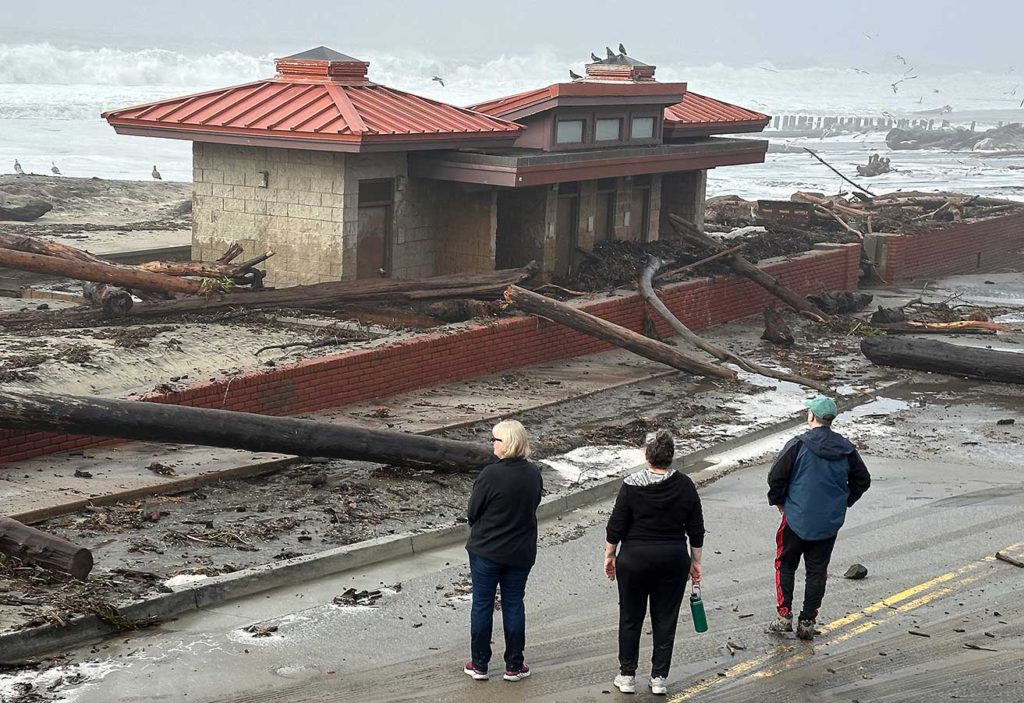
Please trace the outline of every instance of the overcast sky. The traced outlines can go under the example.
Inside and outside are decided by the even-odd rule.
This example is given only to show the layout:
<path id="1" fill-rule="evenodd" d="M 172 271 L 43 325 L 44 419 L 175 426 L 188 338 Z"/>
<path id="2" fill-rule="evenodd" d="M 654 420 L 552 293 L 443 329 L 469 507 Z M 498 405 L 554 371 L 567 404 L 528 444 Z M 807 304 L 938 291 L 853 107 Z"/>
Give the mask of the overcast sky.
<path id="1" fill-rule="evenodd" d="M 1024 70 L 1021 30 L 1024 25 L 1024 2 L 1014 0 L 965 2 L 961 0 L 817 0 L 705 0 L 587 1 L 541 0 L 363 0 L 359 3 L 342 0 L 174 0 L 166 3 L 141 0 L 49 0 L 38 2 L 5 1 L 0 43 L 48 42 L 64 45 L 210 50 L 235 49 L 260 54 L 295 52 L 322 43 L 344 52 L 412 52 L 454 59 L 474 59 L 546 50 L 583 59 L 590 51 L 623 42 L 631 54 L 649 62 L 750 64 L 767 60 L 781 66 L 877 66 L 899 53 L 918 66 L 954 69 L 982 68 L 997 72 Z"/>

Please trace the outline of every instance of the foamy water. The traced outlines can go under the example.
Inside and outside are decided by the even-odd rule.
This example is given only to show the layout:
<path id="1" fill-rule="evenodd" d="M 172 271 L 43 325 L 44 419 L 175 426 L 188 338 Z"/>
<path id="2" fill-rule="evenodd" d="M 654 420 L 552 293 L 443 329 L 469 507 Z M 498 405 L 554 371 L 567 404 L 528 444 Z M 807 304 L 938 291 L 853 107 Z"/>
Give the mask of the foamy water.
<path id="1" fill-rule="evenodd" d="M 0 172 L 11 172 L 16 157 L 27 171 L 48 173 L 53 160 L 66 175 L 123 179 L 147 179 L 154 163 L 168 181 L 191 179 L 191 145 L 186 141 L 118 136 L 99 116 L 102 111 L 259 79 L 273 75 L 273 54 L 255 55 L 237 52 L 191 53 L 157 48 L 129 51 L 114 48 L 78 49 L 46 44 L 0 44 Z M 959 110 L 1016 109 L 1024 93 L 1016 88 L 1017 76 L 974 71 L 930 75 L 924 70 L 894 94 L 889 84 L 903 75 L 904 67 L 896 62 L 865 74 L 849 68 L 780 68 L 765 62 L 748 66 L 692 65 L 660 61 L 658 56 L 639 56 L 658 65 L 658 79 L 687 81 L 691 90 L 772 114 L 900 115 L 948 104 Z M 516 56 L 495 55 L 470 63 L 411 53 L 360 52 L 357 47 L 334 47 L 370 61 L 370 78 L 378 82 L 460 106 L 565 80 L 569 67 L 583 71 L 581 58 L 540 50 Z M 1001 195 L 1020 195 L 1021 174 L 1005 167 L 1024 164 L 1024 158 L 979 159 L 937 152 L 900 152 L 892 162 L 899 172 L 872 180 L 883 188 L 957 189 Z M 709 194 L 738 193 L 751 197 L 787 197 L 796 187 L 833 191 L 840 181 L 805 154 L 769 154 L 768 165 L 723 168 L 710 172 Z M 884 134 L 814 141 L 813 145 L 850 168 L 884 146 Z M 444 88 L 430 79 L 436 75 L 445 79 Z"/>

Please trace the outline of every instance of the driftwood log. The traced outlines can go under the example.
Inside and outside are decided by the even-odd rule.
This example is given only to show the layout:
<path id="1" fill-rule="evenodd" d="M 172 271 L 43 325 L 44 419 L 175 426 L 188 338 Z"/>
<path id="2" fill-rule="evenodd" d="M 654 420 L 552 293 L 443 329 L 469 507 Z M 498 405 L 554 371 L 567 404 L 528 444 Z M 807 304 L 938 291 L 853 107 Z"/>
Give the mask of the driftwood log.
<path id="1" fill-rule="evenodd" d="M 212 290 L 210 286 L 201 282 L 135 269 L 126 268 L 112 264 L 61 258 L 0 248 L 0 266 L 86 281 L 90 281 L 163 293 L 197 295 Z"/>
<path id="2" fill-rule="evenodd" d="M 137 440 L 190 444 L 304 456 L 316 456 L 383 463 L 408 464 L 434 469 L 464 471 L 479 469 L 495 458 L 486 447 L 473 443 L 407 433 L 301 419 L 145 402 L 65 395 L 55 395 L 2 390 L 0 394 L 0 427 L 38 431 L 50 431 Z"/>
<path id="3" fill-rule="evenodd" d="M 827 320 L 829 316 L 807 300 L 738 254 L 723 258 L 736 272 L 760 285 L 798 312 L 805 316 L 820 322 Z M 684 240 L 712 253 L 722 252 L 726 247 L 702 232 L 692 223 L 677 215 L 671 213 L 668 218 L 674 229 Z"/>
<path id="4" fill-rule="evenodd" d="M 1014 352 L 972 347 L 933 340 L 883 336 L 879 337 L 866 337 L 861 342 L 861 351 L 873 364 L 918 370 L 991 381 L 1001 381 L 1013 383 L 1024 383 L 1024 354 Z"/>
<path id="5" fill-rule="evenodd" d="M 735 381 L 739 378 L 734 371 L 700 358 L 683 353 L 667 345 L 563 303 L 513 285 L 505 291 L 505 298 L 520 310 L 551 321 L 592 336 L 650 359 L 689 373 Z"/>
<path id="6" fill-rule="evenodd" d="M 15 557 L 27 563 L 38 565 L 46 569 L 66 573 L 77 579 L 84 580 L 89 574 L 93 566 L 93 556 L 88 549 L 74 544 L 64 539 L 47 533 L 7 517 L 0 517 L 0 553 Z"/>
<path id="7" fill-rule="evenodd" d="M 666 320 L 675 332 L 690 344 L 710 354 L 721 361 L 732 363 L 745 371 L 805 386 L 823 393 L 832 393 L 831 389 L 823 384 L 800 376 L 769 368 L 746 359 L 695 334 L 679 320 L 657 296 L 652 285 L 652 279 L 662 264 L 662 260 L 652 257 L 641 275 L 639 288 L 642 296 L 661 317 Z"/>

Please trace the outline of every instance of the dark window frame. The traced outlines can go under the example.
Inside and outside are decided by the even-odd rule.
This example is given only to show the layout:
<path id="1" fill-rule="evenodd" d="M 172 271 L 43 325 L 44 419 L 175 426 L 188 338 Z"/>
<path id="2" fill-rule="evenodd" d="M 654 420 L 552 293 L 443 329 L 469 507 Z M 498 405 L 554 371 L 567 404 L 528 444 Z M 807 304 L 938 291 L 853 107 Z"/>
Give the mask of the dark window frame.
<path id="1" fill-rule="evenodd" d="M 577 146 L 587 144 L 587 140 L 588 132 L 587 128 L 588 116 L 568 116 L 564 117 L 558 116 L 554 119 L 553 142 L 554 146 Z M 576 141 L 560 141 L 558 137 L 559 127 L 562 123 L 569 123 L 572 122 L 577 122 L 581 123 L 580 134 L 580 139 Z"/>

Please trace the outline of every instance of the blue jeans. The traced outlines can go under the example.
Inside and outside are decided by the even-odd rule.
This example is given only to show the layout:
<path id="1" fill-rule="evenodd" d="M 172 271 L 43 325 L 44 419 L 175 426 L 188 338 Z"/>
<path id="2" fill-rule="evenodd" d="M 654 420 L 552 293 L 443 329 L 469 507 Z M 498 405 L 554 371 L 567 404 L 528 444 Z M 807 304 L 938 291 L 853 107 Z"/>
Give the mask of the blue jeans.
<path id="1" fill-rule="evenodd" d="M 524 601 L 525 589 L 530 569 L 503 565 L 470 553 L 469 558 L 472 580 L 471 653 L 473 666 L 480 671 L 487 671 L 492 652 L 491 647 L 495 594 L 499 583 L 501 587 L 501 606 L 505 643 L 505 657 L 506 671 L 518 671 L 524 665 L 525 631 L 525 610 Z"/>

